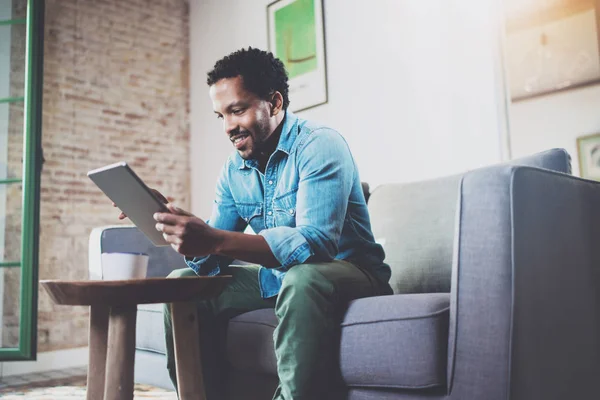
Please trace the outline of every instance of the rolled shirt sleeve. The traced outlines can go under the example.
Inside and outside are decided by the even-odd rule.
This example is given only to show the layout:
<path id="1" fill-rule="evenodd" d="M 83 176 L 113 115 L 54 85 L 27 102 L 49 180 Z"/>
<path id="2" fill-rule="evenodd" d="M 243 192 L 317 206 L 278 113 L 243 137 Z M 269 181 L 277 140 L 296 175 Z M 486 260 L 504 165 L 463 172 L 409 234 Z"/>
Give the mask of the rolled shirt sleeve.
<path id="1" fill-rule="evenodd" d="M 246 228 L 247 224 L 239 215 L 234 201 L 231 192 L 227 176 L 228 168 L 231 168 L 231 160 L 228 161 L 223 168 L 217 183 L 215 201 L 214 201 L 210 219 L 206 221 L 209 225 L 217 229 L 241 232 Z M 225 268 L 230 265 L 233 260 L 232 258 L 216 255 L 210 255 L 203 257 L 185 257 L 186 264 L 200 276 L 213 276 L 217 275 Z"/>

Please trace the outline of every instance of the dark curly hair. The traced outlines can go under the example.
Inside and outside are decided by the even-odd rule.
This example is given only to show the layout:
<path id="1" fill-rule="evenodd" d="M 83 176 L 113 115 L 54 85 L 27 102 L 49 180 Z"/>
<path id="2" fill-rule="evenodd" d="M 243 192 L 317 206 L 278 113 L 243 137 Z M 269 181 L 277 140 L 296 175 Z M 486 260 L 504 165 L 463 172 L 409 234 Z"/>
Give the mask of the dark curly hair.
<path id="1" fill-rule="evenodd" d="M 222 79 L 241 76 L 245 89 L 255 94 L 259 97 L 265 100 L 270 100 L 270 96 L 276 91 L 280 92 L 283 98 L 283 109 L 286 110 L 289 104 L 288 91 L 289 93 L 288 76 L 284 64 L 270 52 L 264 51 L 256 48 L 248 47 L 248 49 L 242 49 L 234 52 L 216 62 L 214 67 L 207 75 L 207 83 L 210 87 Z"/>

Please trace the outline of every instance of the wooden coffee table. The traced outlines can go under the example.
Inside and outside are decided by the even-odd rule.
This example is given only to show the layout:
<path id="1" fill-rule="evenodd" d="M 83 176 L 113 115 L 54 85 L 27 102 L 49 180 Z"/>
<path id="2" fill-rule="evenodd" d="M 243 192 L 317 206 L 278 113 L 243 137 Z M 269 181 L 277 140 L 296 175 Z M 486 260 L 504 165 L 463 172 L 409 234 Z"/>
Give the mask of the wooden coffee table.
<path id="1" fill-rule="evenodd" d="M 204 300 L 218 296 L 230 280 L 232 276 L 219 276 L 215 277 L 190 277 L 173 279 L 161 278 L 152 278 L 136 280 L 104 281 L 76 281 L 46 280 L 40 282 L 57 305 L 90 305 L 89 356 L 89 363 L 87 379 L 87 400 L 129 400 L 133 399 L 136 319 L 138 304 L 161 303 L 171 303 L 172 311 L 174 344 L 179 400 L 205 400 L 205 395 L 200 360 L 196 300 Z"/>

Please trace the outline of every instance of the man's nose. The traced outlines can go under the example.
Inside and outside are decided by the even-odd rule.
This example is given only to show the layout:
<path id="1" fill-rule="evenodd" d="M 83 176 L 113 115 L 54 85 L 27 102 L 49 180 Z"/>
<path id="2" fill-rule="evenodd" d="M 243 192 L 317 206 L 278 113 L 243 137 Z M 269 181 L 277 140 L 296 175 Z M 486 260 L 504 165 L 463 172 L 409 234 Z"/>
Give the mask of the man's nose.
<path id="1" fill-rule="evenodd" d="M 223 127 L 225 132 L 229 135 L 230 135 L 235 131 L 238 129 L 238 125 L 234 119 L 230 117 L 224 117 L 223 120 Z"/>

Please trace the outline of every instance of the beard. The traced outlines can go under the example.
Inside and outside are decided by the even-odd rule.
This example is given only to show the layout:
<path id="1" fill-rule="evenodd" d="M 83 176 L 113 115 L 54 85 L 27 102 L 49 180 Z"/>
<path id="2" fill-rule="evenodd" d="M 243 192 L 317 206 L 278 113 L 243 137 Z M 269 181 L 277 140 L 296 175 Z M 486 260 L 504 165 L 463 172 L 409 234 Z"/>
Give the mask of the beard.
<path id="1" fill-rule="evenodd" d="M 264 155 L 265 150 L 266 151 L 268 140 L 272 132 L 270 128 L 268 119 L 264 120 L 257 120 L 251 130 L 245 129 L 240 127 L 230 133 L 230 138 L 241 136 L 245 137 L 245 142 L 241 148 L 237 148 L 238 152 L 243 159 L 255 159 Z"/>

